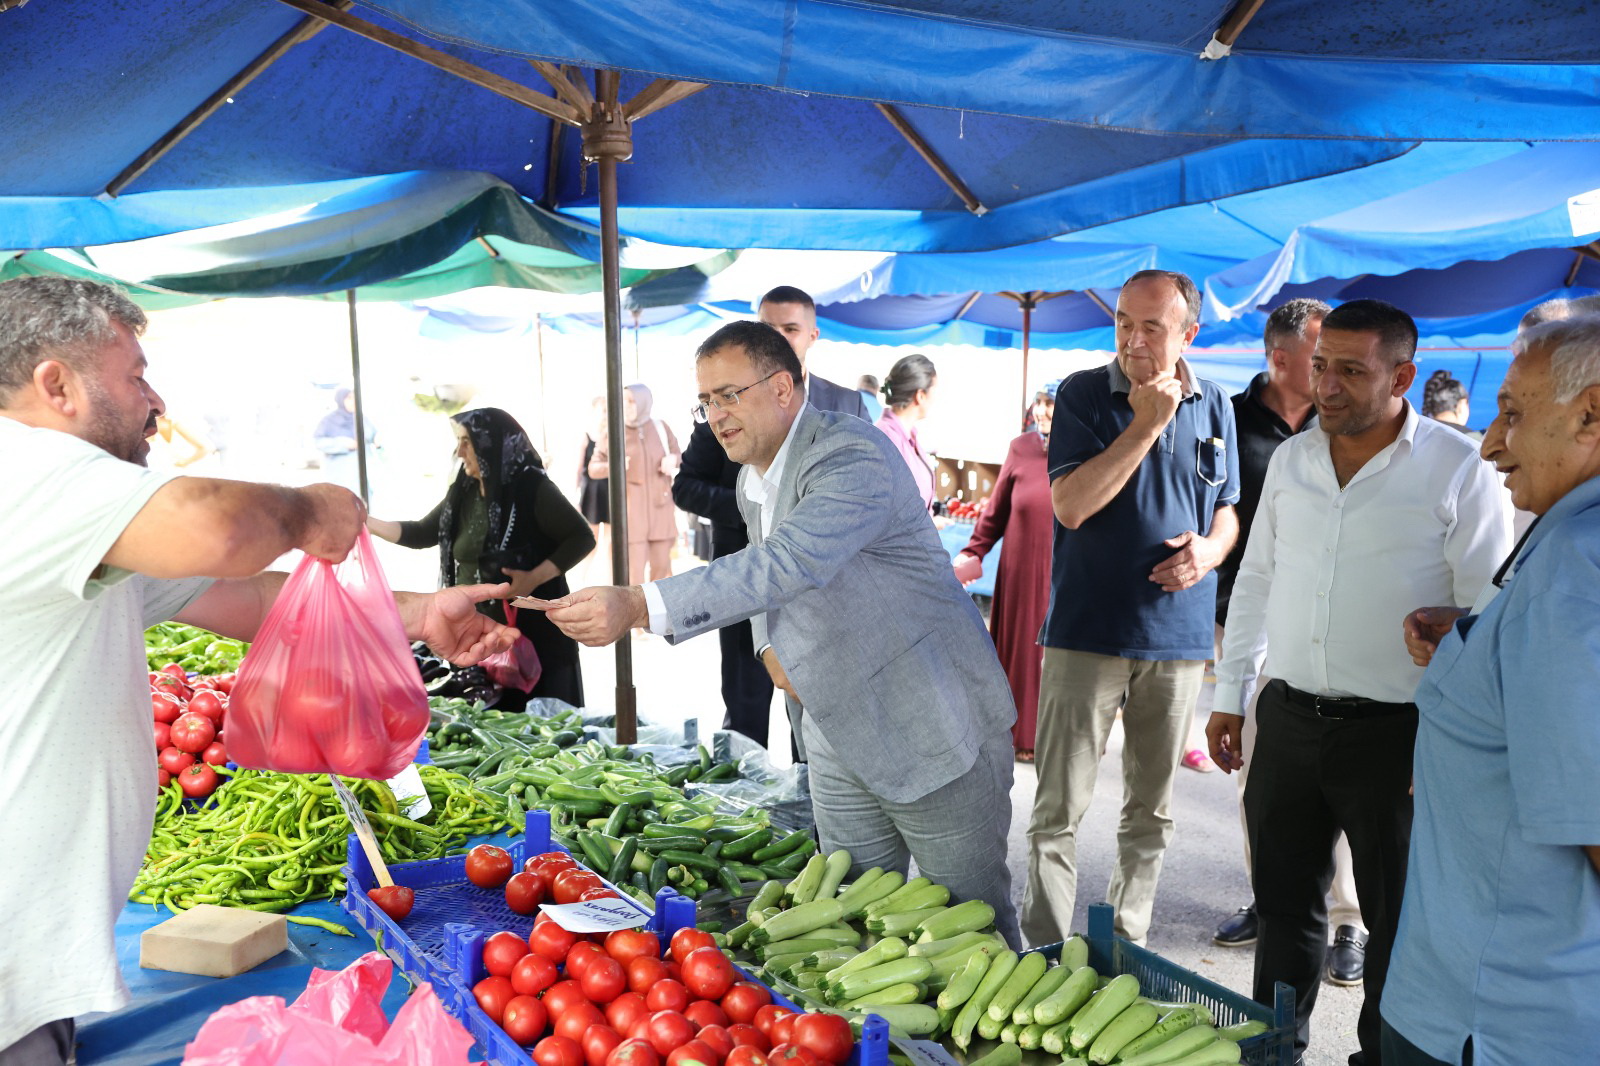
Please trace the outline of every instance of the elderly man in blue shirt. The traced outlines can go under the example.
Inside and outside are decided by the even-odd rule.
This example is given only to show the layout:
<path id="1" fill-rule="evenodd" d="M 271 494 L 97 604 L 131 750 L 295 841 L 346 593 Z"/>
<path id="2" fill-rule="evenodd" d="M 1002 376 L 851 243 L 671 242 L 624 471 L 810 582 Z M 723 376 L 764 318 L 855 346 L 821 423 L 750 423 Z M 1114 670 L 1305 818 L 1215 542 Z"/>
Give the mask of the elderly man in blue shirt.
<path id="1" fill-rule="evenodd" d="M 1475 1066 L 1560 1066 L 1600 1061 L 1600 656 L 1600 317 L 1579 317 L 1537 326 L 1521 336 L 1480 453 L 1503 473 L 1516 506 L 1540 516 L 1470 611 L 1424 607 L 1405 619 L 1405 640 L 1415 660 L 1429 665 L 1415 697 L 1421 715 L 1415 750 L 1415 818 L 1402 914 L 1382 1006 L 1385 1066 L 1468 1064 Z"/>

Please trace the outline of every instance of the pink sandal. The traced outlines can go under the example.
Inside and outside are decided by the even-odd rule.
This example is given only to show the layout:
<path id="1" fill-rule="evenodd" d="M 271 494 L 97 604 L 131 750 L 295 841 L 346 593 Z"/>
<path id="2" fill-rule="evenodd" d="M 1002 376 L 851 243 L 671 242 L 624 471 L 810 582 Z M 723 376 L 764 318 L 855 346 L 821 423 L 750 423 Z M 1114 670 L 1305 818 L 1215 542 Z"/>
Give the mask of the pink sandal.
<path id="1" fill-rule="evenodd" d="M 1205 773 L 1213 772 L 1218 769 L 1206 752 L 1201 749 L 1195 748 L 1187 751 L 1181 759 L 1181 765 L 1192 770 Z"/>

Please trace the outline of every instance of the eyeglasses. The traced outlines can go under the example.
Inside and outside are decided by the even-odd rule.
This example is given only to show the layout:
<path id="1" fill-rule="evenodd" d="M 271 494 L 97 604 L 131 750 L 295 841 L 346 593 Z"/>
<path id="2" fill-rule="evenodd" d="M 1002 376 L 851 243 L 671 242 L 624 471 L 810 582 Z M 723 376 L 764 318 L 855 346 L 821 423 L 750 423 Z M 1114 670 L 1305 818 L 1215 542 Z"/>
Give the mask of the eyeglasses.
<path id="1" fill-rule="evenodd" d="M 691 408 L 691 414 L 695 422 L 703 424 L 709 422 L 709 407 L 715 407 L 721 411 L 727 412 L 740 403 L 740 394 L 765 382 L 782 370 L 770 373 L 756 382 L 741 388 L 724 392 L 718 397 L 696 405 Z"/>

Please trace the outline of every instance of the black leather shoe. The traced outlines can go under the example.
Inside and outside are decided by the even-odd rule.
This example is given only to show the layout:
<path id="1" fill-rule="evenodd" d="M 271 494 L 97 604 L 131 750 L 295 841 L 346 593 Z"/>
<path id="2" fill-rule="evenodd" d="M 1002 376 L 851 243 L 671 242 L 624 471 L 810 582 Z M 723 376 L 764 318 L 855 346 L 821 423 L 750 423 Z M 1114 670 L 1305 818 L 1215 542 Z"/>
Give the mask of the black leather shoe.
<path id="1" fill-rule="evenodd" d="M 1258 935 L 1258 921 L 1254 903 L 1246 907 L 1242 908 L 1219 925 L 1213 938 L 1215 944 L 1226 947 L 1243 947 L 1255 945 Z"/>
<path id="2" fill-rule="evenodd" d="M 1345 986 L 1354 986 L 1362 983 L 1364 974 L 1365 951 L 1368 935 L 1354 926 L 1342 925 L 1336 931 L 1334 942 L 1329 954 L 1327 980 L 1334 985 Z"/>

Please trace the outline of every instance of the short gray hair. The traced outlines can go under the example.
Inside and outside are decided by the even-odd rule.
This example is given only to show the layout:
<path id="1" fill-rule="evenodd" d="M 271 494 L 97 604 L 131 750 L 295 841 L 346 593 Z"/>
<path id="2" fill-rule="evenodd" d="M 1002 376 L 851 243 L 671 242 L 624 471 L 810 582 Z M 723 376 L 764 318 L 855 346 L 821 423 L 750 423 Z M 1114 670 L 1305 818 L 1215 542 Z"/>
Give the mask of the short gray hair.
<path id="1" fill-rule="evenodd" d="M 1586 388 L 1600 383 L 1600 315 L 1590 314 L 1549 321 L 1534 327 L 1516 338 L 1513 344 L 1513 352 L 1519 356 L 1535 347 L 1548 353 L 1554 403 L 1567 404 Z"/>
<path id="2" fill-rule="evenodd" d="M 1181 327 L 1186 330 L 1199 321 L 1202 308 L 1201 295 L 1194 281 L 1185 274 L 1180 272 L 1156 269 L 1144 269 L 1136 272 L 1128 277 L 1123 284 L 1123 288 L 1134 283 L 1150 280 L 1163 280 L 1172 284 L 1184 302 L 1186 313 Z"/>
<path id="3" fill-rule="evenodd" d="M 120 323 L 136 336 L 142 333 L 147 323 L 146 315 L 120 288 L 90 281 L 34 275 L 0 283 L 0 402 L 8 401 L 14 391 L 27 385 L 38 363 L 55 358 L 78 367 L 93 350 L 115 340 L 114 323 Z"/>
<path id="4" fill-rule="evenodd" d="M 1307 326 L 1311 321 L 1325 318 L 1333 308 L 1326 302 L 1311 298 L 1296 298 L 1285 303 L 1272 311 L 1265 324 L 1263 331 L 1263 343 L 1268 352 L 1282 346 L 1282 342 L 1290 335 L 1303 340 Z"/>
<path id="5" fill-rule="evenodd" d="M 1541 324 L 1583 315 L 1590 315 L 1600 313 L 1600 294 L 1573 298 L 1556 298 L 1542 302 L 1526 312 L 1519 322 L 1518 331 L 1523 332 Z"/>

